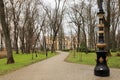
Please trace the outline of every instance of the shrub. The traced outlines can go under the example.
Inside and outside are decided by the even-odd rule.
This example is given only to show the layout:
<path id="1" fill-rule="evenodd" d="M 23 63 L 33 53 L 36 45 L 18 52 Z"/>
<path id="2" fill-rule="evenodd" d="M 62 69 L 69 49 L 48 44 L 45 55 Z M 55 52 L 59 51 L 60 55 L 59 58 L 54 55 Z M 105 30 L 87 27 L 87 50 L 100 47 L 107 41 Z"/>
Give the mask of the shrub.
<path id="1" fill-rule="evenodd" d="M 119 48 L 116 50 L 120 52 L 120 48 Z"/>
<path id="2" fill-rule="evenodd" d="M 64 49 L 62 51 L 70 52 L 69 51 L 71 50 L 69 49 Z"/>
<path id="3" fill-rule="evenodd" d="M 91 50 L 88 51 L 92 53 L 96 52 L 95 49 L 91 49 Z"/>
<path id="4" fill-rule="evenodd" d="M 84 41 L 83 44 L 82 42 L 79 49 L 78 47 L 78 50 L 79 52 L 83 52 L 88 53 L 90 51 L 87 47 Z"/>
<path id="5" fill-rule="evenodd" d="M 111 49 L 111 52 L 117 52 L 117 50 L 115 49 Z"/>
<path id="6" fill-rule="evenodd" d="M 116 56 L 120 56 L 120 52 L 119 54 L 118 52 Z"/>

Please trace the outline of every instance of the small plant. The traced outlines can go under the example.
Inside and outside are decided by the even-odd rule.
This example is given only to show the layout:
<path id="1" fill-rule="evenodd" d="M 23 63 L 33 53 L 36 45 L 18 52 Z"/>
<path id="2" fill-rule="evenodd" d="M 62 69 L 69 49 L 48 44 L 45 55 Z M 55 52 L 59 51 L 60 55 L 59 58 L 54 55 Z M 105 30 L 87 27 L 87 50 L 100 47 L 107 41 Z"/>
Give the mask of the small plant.
<path id="1" fill-rule="evenodd" d="M 117 50 L 115 49 L 111 49 L 111 52 L 117 52 Z"/>
<path id="2" fill-rule="evenodd" d="M 62 51 L 70 52 L 69 51 L 71 50 L 69 49 L 64 49 Z"/>
<path id="3" fill-rule="evenodd" d="M 84 52 L 88 53 L 89 51 L 84 41 L 82 44 L 81 42 L 80 48 L 78 48 L 79 53 L 80 52 Z"/>

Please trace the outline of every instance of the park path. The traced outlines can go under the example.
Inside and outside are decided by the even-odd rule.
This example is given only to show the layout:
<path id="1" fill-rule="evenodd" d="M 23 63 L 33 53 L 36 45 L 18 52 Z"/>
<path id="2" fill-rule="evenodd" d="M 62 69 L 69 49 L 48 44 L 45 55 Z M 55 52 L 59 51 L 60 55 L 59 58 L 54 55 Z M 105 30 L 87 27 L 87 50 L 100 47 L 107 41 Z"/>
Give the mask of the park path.
<path id="1" fill-rule="evenodd" d="M 110 77 L 100 77 L 94 76 L 93 72 L 94 68 L 94 66 L 85 65 L 70 63 L 65 62 L 64 60 L 68 55 L 70 53 L 64 52 L 60 52 L 60 54 L 51 58 L 42 61 L 31 65 L 15 71 L 5 75 L 1 76 L 0 75 L 0 80 L 120 80 L 120 69 L 109 69 L 111 70 L 111 74 Z"/>

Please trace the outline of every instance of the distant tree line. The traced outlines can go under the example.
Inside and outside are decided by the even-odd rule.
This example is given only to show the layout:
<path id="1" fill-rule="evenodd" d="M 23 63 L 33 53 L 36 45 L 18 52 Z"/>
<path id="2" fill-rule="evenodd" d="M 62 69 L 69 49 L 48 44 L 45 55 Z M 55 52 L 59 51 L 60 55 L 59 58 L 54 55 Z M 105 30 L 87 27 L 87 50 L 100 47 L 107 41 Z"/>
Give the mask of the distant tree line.
<path id="1" fill-rule="evenodd" d="M 89 3 L 87 3 L 84 1 L 80 1 L 79 3 L 74 1 L 73 0 L 73 5 L 71 6 L 70 4 L 70 7 L 67 12 L 68 16 L 70 19 L 69 21 L 73 28 L 76 33 L 77 37 L 77 49 L 78 49 L 83 46 L 84 43 L 84 47 L 82 47 L 86 50 L 91 50 L 96 49 L 97 37 L 98 37 L 96 31 L 97 33 L 97 28 L 96 28 L 98 23 L 97 16 L 98 9 L 97 11 L 96 9 L 97 5 L 94 5 L 98 2 L 93 0 L 89 0 Z M 116 51 L 120 50 L 120 38 L 119 36 L 120 28 L 119 24 L 120 26 L 120 1 L 118 0 L 106 0 L 102 1 L 104 2 L 103 8 L 105 13 L 104 18 L 105 16 L 105 22 L 104 20 L 105 28 L 105 41 L 107 44 L 106 50 L 108 53 L 109 56 L 110 54 L 110 50 L 112 51 Z M 73 35 L 72 33 L 71 36 Z"/>

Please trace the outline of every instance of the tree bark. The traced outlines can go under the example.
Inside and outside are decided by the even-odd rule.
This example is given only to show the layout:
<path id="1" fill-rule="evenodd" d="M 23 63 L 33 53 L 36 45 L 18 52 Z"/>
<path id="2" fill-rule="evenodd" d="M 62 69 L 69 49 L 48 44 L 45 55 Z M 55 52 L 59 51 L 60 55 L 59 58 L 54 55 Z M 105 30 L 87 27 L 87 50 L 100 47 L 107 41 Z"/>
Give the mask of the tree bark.
<path id="1" fill-rule="evenodd" d="M 6 23 L 5 18 L 4 5 L 4 4 L 3 0 L 0 0 L 0 18 L 2 26 L 2 29 L 5 36 L 5 44 L 7 51 L 7 64 L 8 64 L 14 63 L 13 54 L 12 56 L 12 51 L 11 42 L 10 35 L 9 31 L 8 26 Z"/>
<path id="2" fill-rule="evenodd" d="M 77 36 L 77 52 L 79 52 L 80 44 L 80 25 L 78 25 L 78 29 Z"/>
<path id="3" fill-rule="evenodd" d="M 54 47 L 55 43 L 55 42 L 57 34 L 54 34 L 52 41 L 51 52 L 52 54 L 55 50 L 55 45 Z"/>
<path id="4" fill-rule="evenodd" d="M 1 44 L 0 51 L 3 51 L 3 32 L 1 30 L 1 39 L 0 46 Z"/>
<path id="5" fill-rule="evenodd" d="M 107 3 L 107 21 L 103 24 L 105 24 L 105 41 L 107 44 L 106 48 L 107 54 L 107 55 L 111 55 L 110 50 L 110 8 L 111 10 L 110 5 L 110 0 L 108 0 Z"/>

